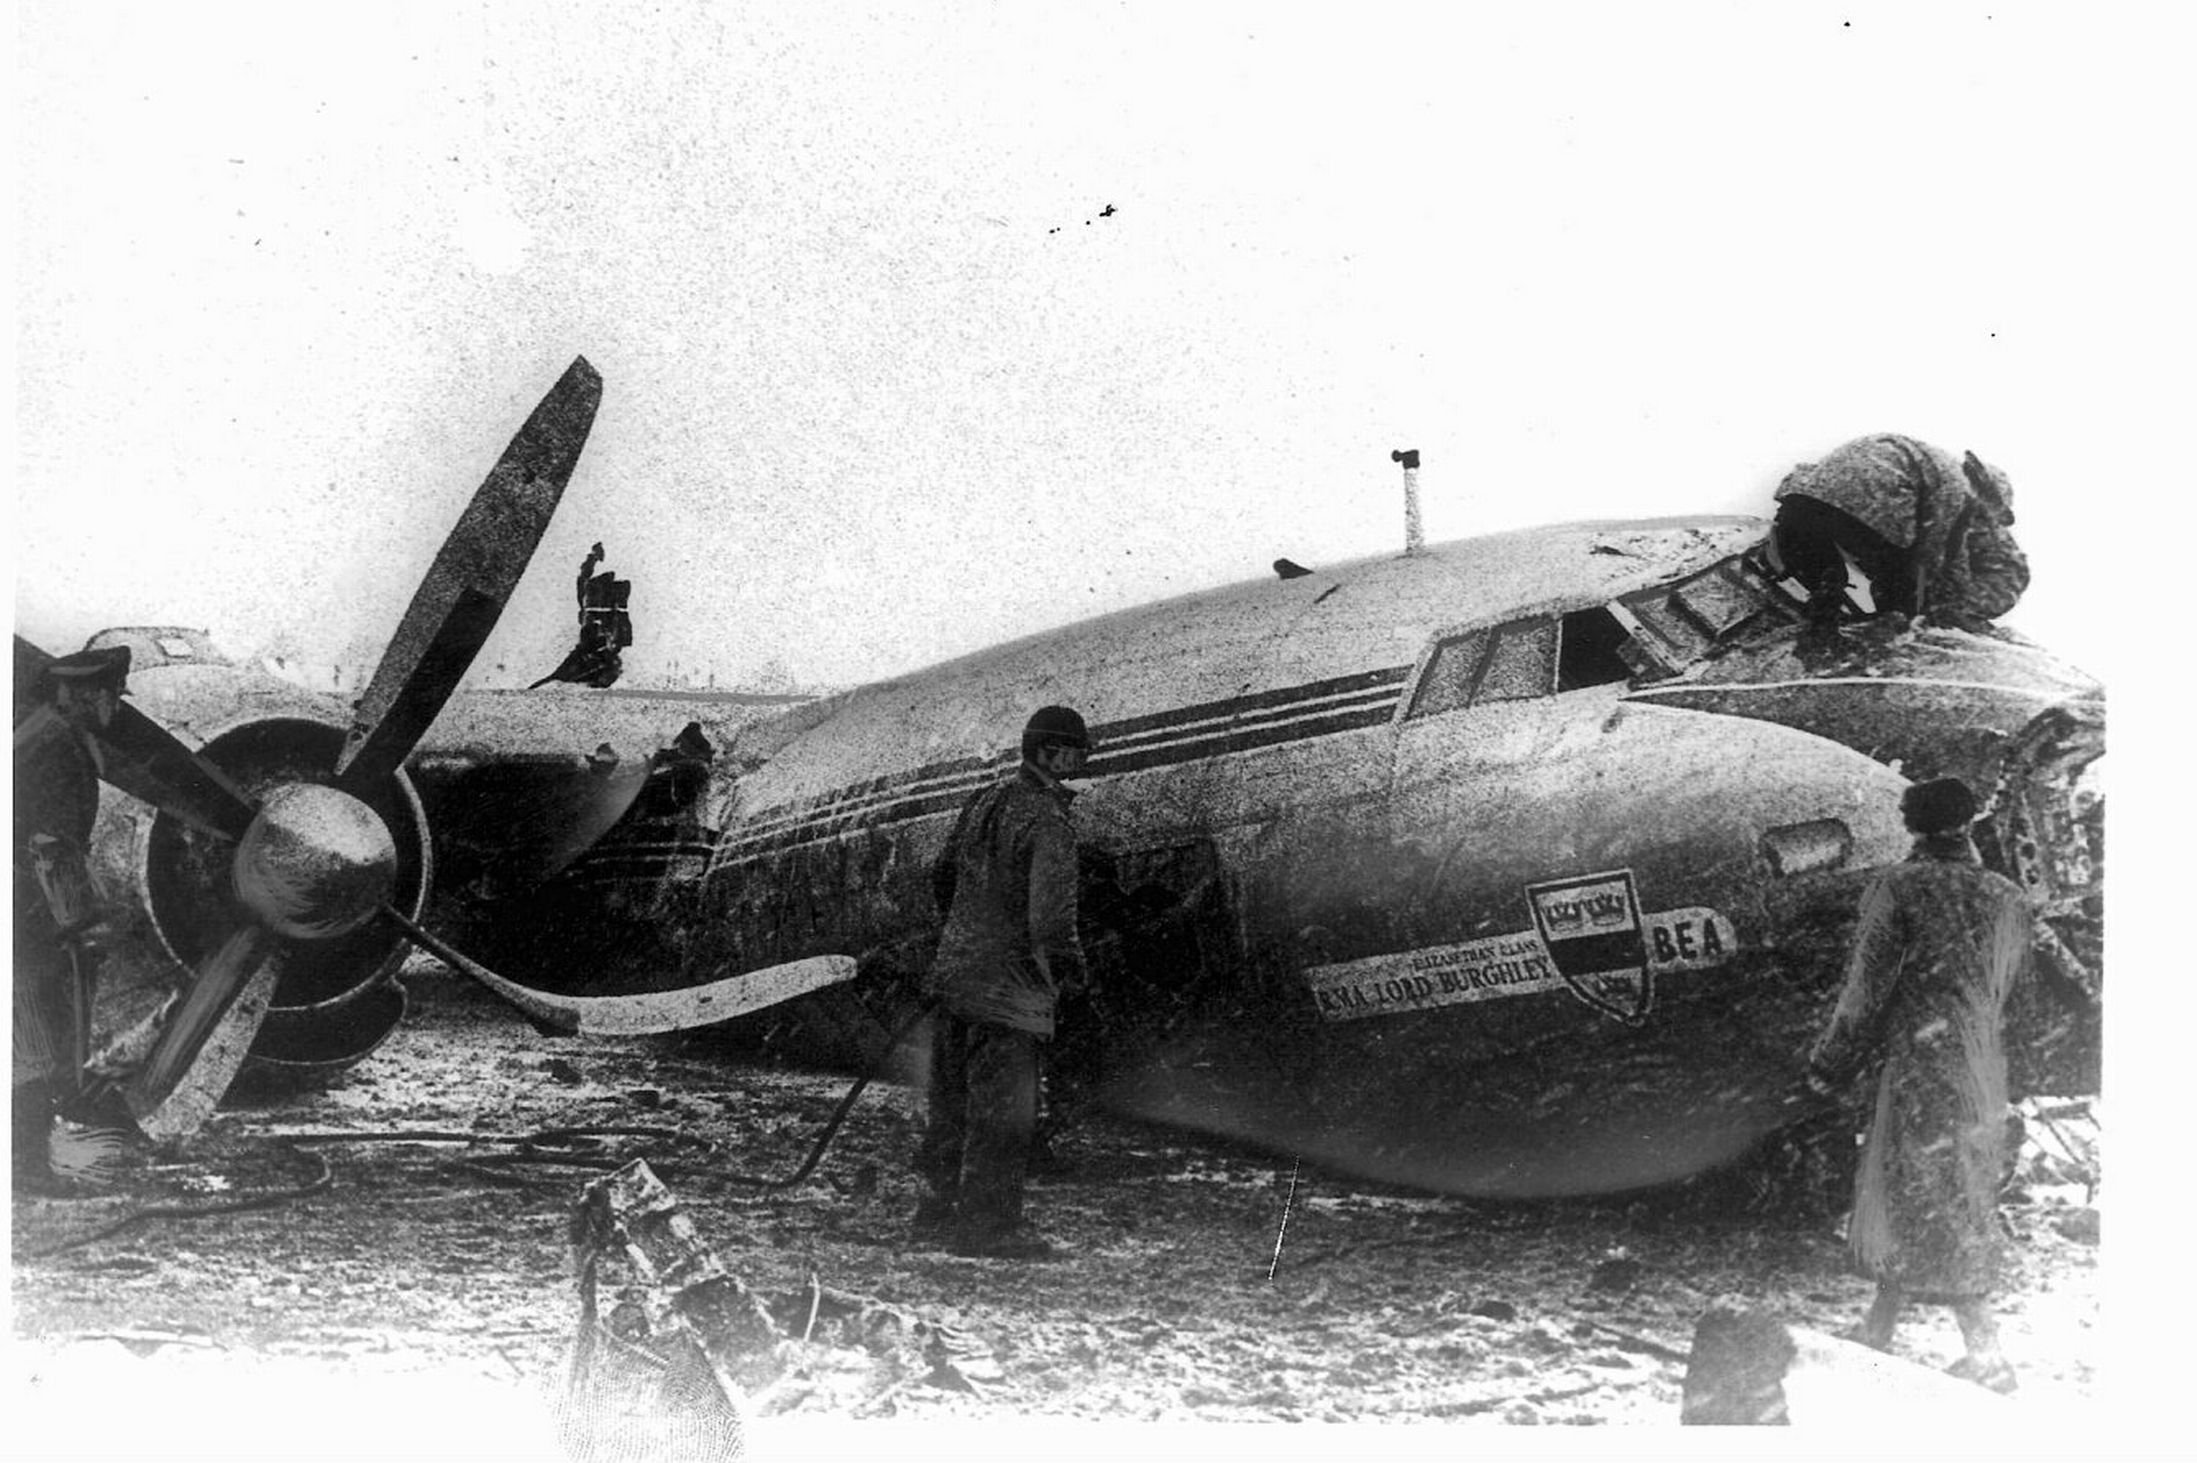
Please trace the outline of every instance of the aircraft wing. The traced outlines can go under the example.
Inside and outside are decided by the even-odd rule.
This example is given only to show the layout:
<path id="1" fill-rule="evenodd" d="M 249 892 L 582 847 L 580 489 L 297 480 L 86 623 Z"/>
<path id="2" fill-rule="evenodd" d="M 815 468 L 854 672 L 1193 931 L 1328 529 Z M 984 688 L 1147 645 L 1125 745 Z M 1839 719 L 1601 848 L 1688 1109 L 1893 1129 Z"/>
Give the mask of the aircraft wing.
<path id="1" fill-rule="evenodd" d="M 434 831 L 442 884 L 476 888 L 484 878 L 503 890 L 540 883 L 570 864 L 619 823 L 647 785 L 653 758 L 693 722 L 715 748 L 725 749 L 742 727 L 782 711 L 794 698 L 724 693 L 601 690 L 553 683 L 530 691 L 472 690 L 456 694 L 407 764 Z"/>

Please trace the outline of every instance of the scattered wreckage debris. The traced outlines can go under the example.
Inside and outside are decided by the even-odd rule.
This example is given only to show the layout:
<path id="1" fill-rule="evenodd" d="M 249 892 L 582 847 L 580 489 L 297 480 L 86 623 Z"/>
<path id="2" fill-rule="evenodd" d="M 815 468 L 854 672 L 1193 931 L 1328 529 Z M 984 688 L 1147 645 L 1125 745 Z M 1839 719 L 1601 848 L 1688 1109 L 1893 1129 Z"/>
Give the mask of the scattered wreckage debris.
<path id="1" fill-rule="evenodd" d="M 2021 1186 L 2078 1186 L 2083 1189 L 2085 1205 L 2095 1198 L 2101 1177 L 2100 1154 L 2100 1126 L 2095 1099 L 2084 1097 L 2037 1097 L 2014 1104 L 2014 1113 L 2022 1122 L 2022 1141 L 2016 1157 L 2014 1181 Z"/>
<path id="2" fill-rule="evenodd" d="M 324 1156 L 304 1150 L 284 1148 L 286 1155 L 306 1161 L 310 1176 L 295 1184 L 248 1192 L 231 1199 L 200 1203 L 155 1203 L 132 1209 L 86 1232 L 33 1248 L 16 1250 L 19 1258 L 41 1260 L 89 1247 L 156 1220 L 198 1220 L 271 1208 L 318 1194 L 333 1183 L 333 1171 Z M 188 1176 L 177 1185 L 185 1192 L 213 1195 L 227 1191 L 229 1185 L 218 1176 Z M 100 1197 L 120 1196 L 120 1177 L 115 1178 L 117 1186 Z"/>
<path id="3" fill-rule="evenodd" d="M 605 1155 L 645 1156 L 719 1255 L 762 1299 L 788 1341 L 809 1340 L 809 1367 L 768 1399 L 750 1393 L 750 1449 L 768 1447 L 778 1424 L 759 1404 L 783 1404 L 789 1440 L 813 1423 L 880 1415 L 927 1424 L 1296 1421 L 1666 1426 L 1677 1422 L 1691 1329 L 1713 1296 L 1736 1293 L 1788 1321 L 1835 1334 L 1867 1299 L 1828 1223 L 1789 1228 L 1642 1199 L 1505 1206 L 1362 1188 L 1303 1170 L 1279 1276 L 1263 1284 L 1291 1165 L 1245 1149 L 1189 1141 L 1098 1113 L 1068 1138 L 1075 1169 L 1046 1192 L 1073 1257 L 1024 1281 L 904 1246 L 916 1186 L 897 1162 L 915 1135 L 913 1098 L 903 1092 L 853 1111 L 824 1173 L 881 1165 L 874 1198 L 850 1204 L 819 1185 L 781 1201 L 673 1174 L 684 1150 L 658 1157 L 645 1142 L 607 1144 Z M 495 1181 L 450 1150 L 383 1141 L 332 1151 L 338 1190 L 291 1209 L 164 1226 L 56 1261 L 23 1263 L 27 1246 L 94 1222 L 94 1201 L 16 1205 L 18 1335 L 83 1356 L 79 1332 L 198 1325 L 226 1350 L 166 1345 L 126 1378 L 99 1372 L 100 1386 L 192 1388 L 194 1425 L 215 1426 L 214 1394 L 265 1408 L 267 1367 L 289 1395 L 324 1385 L 363 1429 L 428 1432 L 421 1395 L 490 1372 L 500 1387 L 469 1403 L 461 1423 L 495 1455 L 539 1434 L 539 1455 L 558 1456 L 552 1406 L 575 1332 L 566 1225 L 580 1186 L 604 1175 L 559 1165 L 505 1165 Z M 586 1050 L 577 1091 L 537 1075 L 574 1046 L 527 1030 L 472 986 L 442 972 L 420 982 L 422 1019 L 398 1034 L 398 1063 L 347 1088 L 287 1099 L 280 1109 L 220 1117 L 195 1146 L 193 1168 L 253 1191 L 296 1175 L 268 1133 L 343 1128 L 372 1112 L 442 1131 L 528 1133 L 616 1113 L 634 1090 L 661 1090 L 667 1106 L 631 1116 L 708 1135 L 732 1155 L 793 1157 L 846 1089 L 844 1077 L 789 1069 L 742 1070 L 739 1090 L 689 1083 L 708 1051 L 697 1039 L 609 1039 Z M 2022 1374 L 2018 1420 L 2094 1403 L 2102 1384 L 2098 1253 L 2056 1232 L 2082 1187 L 2039 1184 L 2001 1211 L 2026 1233 L 2006 1317 L 2007 1350 Z M 970 1393 L 927 1383 L 912 1364 L 897 1392 L 838 1317 L 839 1290 L 886 1298 L 915 1317 L 952 1320 L 995 1346 L 1003 1375 Z M 1898 1353 L 1930 1371 L 1956 1354 L 1951 1318 L 1935 1314 Z M 1623 1293 L 1591 1286 L 1597 1265 L 1628 1256 L 1648 1267 Z M 601 1309 L 616 1310 L 618 1275 L 605 1265 Z M 479 1056 L 490 1028 L 509 1049 L 494 1062 Z M 459 1447 L 455 1434 L 421 1441 L 419 1455 Z M 2074 1137 L 2082 1128 L 2054 1106 L 2051 1121 Z"/>
<path id="4" fill-rule="evenodd" d="M 806 1287 L 781 1294 L 762 1293 L 729 1272 L 646 1160 L 636 1160 L 587 1185 L 573 1209 L 570 1238 L 580 1297 L 580 1319 L 569 1362 L 559 1430 L 572 1457 L 583 1460 L 738 1457 L 747 1419 L 813 1407 L 860 1416 L 889 1412 L 897 1395 L 919 1385 L 974 1393 L 1003 1377 L 991 1347 L 958 1327 L 870 1297 L 826 1288 L 813 1273 Z M 630 1277 L 606 1311 L 602 1296 L 605 1265 L 622 1259 Z"/>

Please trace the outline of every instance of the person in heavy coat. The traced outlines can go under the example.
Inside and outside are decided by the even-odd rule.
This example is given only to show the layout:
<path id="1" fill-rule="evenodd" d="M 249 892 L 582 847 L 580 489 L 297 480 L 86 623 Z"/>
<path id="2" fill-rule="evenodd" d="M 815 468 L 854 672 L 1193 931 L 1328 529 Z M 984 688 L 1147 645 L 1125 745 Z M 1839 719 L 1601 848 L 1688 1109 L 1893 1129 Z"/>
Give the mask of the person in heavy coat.
<path id="1" fill-rule="evenodd" d="M 1956 1372 L 1999 1390 L 2012 1390 L 2014 1373 L 2000 1352 L 1989 1299 L 2002 1265 L 1996 1205 L 2006 1161 L 2006 1072 L 2001 1023 L 2010 990 L 2026 967 L 2031 919 L 2024 895 L 2011 881 L 1982 867 L 1967 831 L 1977 806 L 1968 787 L 1955 778 L 1912 785 L 1902 799 L 1903 818 L 1917 839 L 1909 860 L 1881 871 L 1863 897 L 1846 979 L 1831 1018 L 1808 1056 L 1811 1087 L 1826 1097 L 1881 1057 L 1847 1237 L 1854 1261 L 1879 1287 L 1857 1339 L 1887 1350 L 1901 1312 L 1910 1299 L 1951 1305 L 1968 1350 Z"/>
<path id="2" fill-rule="evenodd" d="M 918 1232 L 943 1234 L 955 1254 L 1042 1260 L 1053 1247 L 1023 1221 L 1023 1191 L 1038 1114 L 1040 1044 L 1053 1036 L 1059 997 L 1084 989 L 1088 977 L 1078 934 L 1078 868 L 1070 805 L 1076 795 L 1060 781 L 1080 771 L 1092 745 L 1081 715 L 1066 707 L 1045 707 L 1031 717 L 1023 733 L 1019 768 L 969 798 L 933 871 L 935 894 L 948 919 L 922 989 L 936 1002 L 927 1124 L 916 1165 L 932 1191 L 915 1216 Z"/>
<path id="3" fill-rule="evenodd" d="M 43 1190 L 54 1183 L 49 1147 L 59 1106 L 80 1094 L 87 1051 L 93 959 L 104 925 L 88 872 L 88 846 L 99 803 L 99 762 L 90 737 L 111 722 L 125 692 L 131 651 L 118 646 L 60 657 L 47 664 L 39 680 L 40 699 L 14 730 L 12 1051 L 11 1056 L 11 1170 L 18 1187 Z"/>
<path id="4" fill-rule="evenodd" d="M 1944 566 L 1930 597 L 1929 617 L 1932 621 L 1979 633 L 1987 632 L 1989 624 L 2012 609 L 2029 583 L 2029 566 L 2010 529 L 2015 520 L 2011 483 L 2006 474 L 1969 452 L 1961 467 L 1973 494 L 1956 527 Z"/>
<path id="5" fill-rule="evenodd" d="M 2007 612 L 2027 585 L 2027 565 L 2007 528 L 2012 523 L 2010 482 L 1970 453 L 1964 461 L 1931 444 L 1897 434 L 1878 434 L 1846 442 L 1814 463 L 1800 464 L 1779 484 L 1772 540 L 1776 559 L 1809 590 L 1811 608 L 1826 625 L 1834 618 L 1845 591 L 1848 557 L 1867 575 L 1875 611 L 1963 624 L 1969 628 Z"/>

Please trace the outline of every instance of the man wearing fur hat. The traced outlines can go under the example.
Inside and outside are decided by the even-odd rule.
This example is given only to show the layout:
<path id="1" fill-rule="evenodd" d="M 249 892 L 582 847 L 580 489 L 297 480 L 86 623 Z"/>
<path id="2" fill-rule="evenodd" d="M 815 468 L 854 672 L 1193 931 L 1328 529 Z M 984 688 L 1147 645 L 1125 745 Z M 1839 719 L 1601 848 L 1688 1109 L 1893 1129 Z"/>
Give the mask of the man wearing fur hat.
<path id="1" fill-rule="evenodd" d="M 87 847 L 99 800 L 98 758 L 91 737 L 112 722 L 126 688 L 131 653 L 124 645 L 61 656 L 46 665 L 39 679 L 41 699 L 14 729 L 14 956 L 11 1082 L 11 1167 L 18 1190 L 52 1188 L 50 1142 L 59 1106 L 80 1095 L 89 1050 L 93 968 L 102 912 L 88 873 Z"/>
<path id="2" fill-rule="evenodd" d="M 1863 898 L 1844 987 L 1827 1027 L 1809 1053 L 1810 1086 L 1826 1097 L 1881 1058 L 1847 1238 L 1857 1266 L 1879 1286 L 1857 1339 L 1887 1350 L 1901 1311 L 1910 1300 L 1952 1306 L 1967 1345 L 1955 1372 L 1999 1391 L 2012 1391 L 2016 1379 L 1999 1349 L 1990 1299 L 2001 1265 L 1996 1207 L 2006 1160 L 2006 1078 L 2001 1021 L 2010 990 L 2027 965 L 2030 923 L 2027 901 L 2014 883 L 1983 868 L 1967 830 L 1978 809 L 1968 785 L 1948 777 L 1910 786 L 1901 807 L 1915 841 L 1910 858 L 1877 874 Z"/>

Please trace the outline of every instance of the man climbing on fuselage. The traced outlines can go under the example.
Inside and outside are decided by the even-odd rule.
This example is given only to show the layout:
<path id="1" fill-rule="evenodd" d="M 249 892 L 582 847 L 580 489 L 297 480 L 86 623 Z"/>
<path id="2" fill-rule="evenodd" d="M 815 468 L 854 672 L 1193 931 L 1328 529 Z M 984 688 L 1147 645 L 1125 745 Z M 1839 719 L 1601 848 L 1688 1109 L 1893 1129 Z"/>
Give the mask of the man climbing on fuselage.
<path id="1" fill-rule="evenodd" d="M 2008 531 L 2013 519 L 2009 479 L 1970 453 L 1963 462 L 1936 447 L 1905 436 L 1882 434 L 1846 442 L 1818 461 L 1797 466 L 1779 485 L 1771 545 L 1778 566 L 1808 590 L 1809 615 L 1819 635 L 1833 635 L 1847 588 L 1849 559 L 1867 577 L 1874 612 L 1979 630 L 2013 607 L 2029 581 L 2026 561 Z"/>

